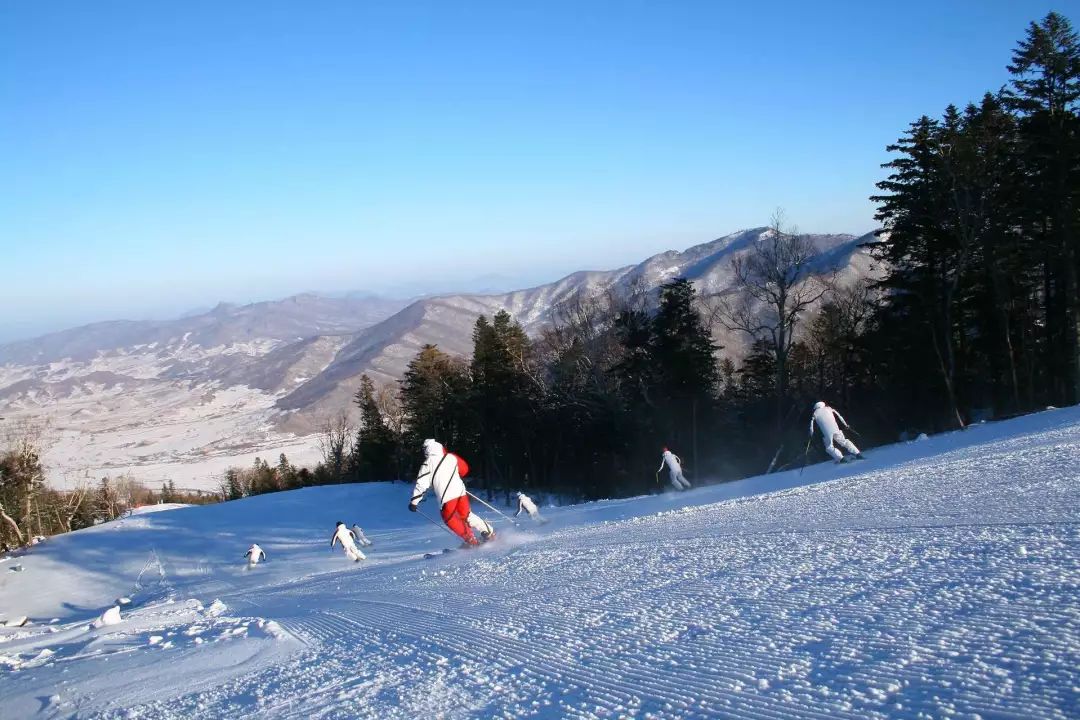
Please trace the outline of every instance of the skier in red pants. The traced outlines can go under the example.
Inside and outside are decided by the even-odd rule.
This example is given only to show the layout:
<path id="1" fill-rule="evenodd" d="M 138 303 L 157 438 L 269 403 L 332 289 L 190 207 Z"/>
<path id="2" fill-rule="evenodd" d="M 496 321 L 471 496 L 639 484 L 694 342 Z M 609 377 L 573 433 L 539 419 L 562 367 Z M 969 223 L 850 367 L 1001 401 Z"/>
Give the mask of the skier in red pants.
<path id="1" fill-rule="evenodd" d="M 425 459 L 419 471 L 408 510 L 415 512 L 419 503 L 429 488 L 439 498 L 442 518 L 449 528 L 469 545 L 479 544 L 473 530 L 478 532 L 485 541 L 493 538 L 495 534 L 494 527 L 471 511 L 468 495 L 459 470 L 461 461 L 456 455 L 447 452 L 443 446 L 433 439 L 426 439 L 423 444 Z"/>

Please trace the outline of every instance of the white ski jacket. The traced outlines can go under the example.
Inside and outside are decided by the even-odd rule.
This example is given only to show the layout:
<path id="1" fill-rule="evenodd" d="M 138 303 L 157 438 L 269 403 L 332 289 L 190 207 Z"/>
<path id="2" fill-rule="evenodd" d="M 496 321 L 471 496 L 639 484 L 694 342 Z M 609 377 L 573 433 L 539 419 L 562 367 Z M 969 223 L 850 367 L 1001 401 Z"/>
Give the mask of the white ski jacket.
<path id="1" fill-rule="evenodd" d="M 662 454 L 662 461 L 658 472 L 666 465 L 668 466 L 670 471 L 676 473 L 681 473 L 682 469 L 680 459 L 673 453 L 669 449 Z"/>
<path id="2" fill-rule="evenodd" d="M 355 549 L 355 536 L 350 529 L 343 525 L 337 526 L 331 542 L 332 549 L 339 541 L 346 549 L 352 548 Z"/>
<path id="3" fill-rule="evenodd" d="M 815 422 L 816 423 L 826 441 L 831 441 L 838 433 L 842 435 L 841 430 L 837 422 L 838 419 L 846 428 L 847 424 L 841 415 L 831 407 L 825 405 L 814 411 L 810 423 L 810 433 L 813 434 Z"/>
<path id="4" fill-rule="evenodd" d="M 535 516 L 538 514 L 538 510 L 534 502 L 526 495 L 519 493 L 518 498 L 519 506 L 515 516 L 516 517 L 524 511 L 528 513 L 531 516 Z"/>
<path id="5" fill-rule="evenodd" d="M 463 481 L 459 475 L 457 457 L 451 453 L 447 453 L 441 444 L 432 439 L 426 439 L 423 444 L 425 459 L 419 471 L 411 500 L 412 505 L 417 505 L 429 488 L 432 490 L 439 503 L 440 507 L 450 501 L 466 495 L 467 491 Z"/>
<path id="6" fill-rule="evenodd" d="M 252 565 L 256 564 L 262 560 L 265 560 L 266 556 L 262 548 L 257 544 L 253 544 L 246 553 L 245 556 Z"/>

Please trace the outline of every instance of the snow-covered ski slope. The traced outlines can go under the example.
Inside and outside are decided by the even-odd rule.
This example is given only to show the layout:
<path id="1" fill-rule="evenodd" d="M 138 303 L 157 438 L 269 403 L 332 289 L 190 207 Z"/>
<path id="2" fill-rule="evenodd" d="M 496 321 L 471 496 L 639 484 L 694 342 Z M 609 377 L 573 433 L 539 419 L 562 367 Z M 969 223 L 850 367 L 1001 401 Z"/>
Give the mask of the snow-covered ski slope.
<path id="1" fill-rule="evenodd" d="M 865 462 L 837 467 L 830 464 L 676 494 L 543 510 L 552 523 L 518 532 L 504 525 L 494 546 L 422 559 L 454 542 L 446 533 L 405 510 L 410 490 L 402 484 L 317 488 L 218 505 L 143 515 L 50 540 L 27 555 L 0 563 L 0 618 L 31 617 L 26 627 L 0 628 L 0 718 L 122 717 L 127 718 L 687 718 L 1063 718 L 1080 716 L 1080 410 L 1067 408 L 874 451 Z M 337 519 L 359 523 L 375 542 L 366 564 L 354 565 L 328 546 Z M 88 627 L 120 595 L 130 598 L 119 624 Z M 268 563 L 245 570 L 242 554 L 256 540 L 268 552 Z"/>

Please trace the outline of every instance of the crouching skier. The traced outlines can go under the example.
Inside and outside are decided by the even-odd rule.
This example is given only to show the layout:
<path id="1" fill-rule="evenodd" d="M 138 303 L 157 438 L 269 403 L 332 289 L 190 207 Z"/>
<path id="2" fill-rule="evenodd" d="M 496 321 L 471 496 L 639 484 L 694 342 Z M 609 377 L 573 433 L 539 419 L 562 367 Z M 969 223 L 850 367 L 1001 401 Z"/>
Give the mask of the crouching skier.
<path id="1" fill-rule="evenodd" d="M 367 538 L 362 529 L 358 525 L 354 523 L 351 529 L 354 535 L 361 546 L 366 547 L 374 544 L 369 538 Z"/>
<path id="2" fill-rule="evenodd" d="M 813 407 L 813 412 L 810 424 L 810 433 L 812 437 L 815 423 L 822 434 L 825 450 L 836 463 L 844 463 L 844 456 L 839 447 L 854 455 L 857 459 L 863 459 L 863 455 L 855 445 L 845 437 L 838 424 L 837 419 L 846 428 L 851 429 L 844 418 L 834 409 L 819 401 Z"/>
<path id="3" fill-rule="evenodd" d="M 419 503 L 429 488 L 439 500 L 442 518 L 448 527 L 470 547 L 480 544 L 473 531 L 479 532 L 484 541 L 493 539 L 495 535 L 494 527 L 471 511 L 467 490 L 459 472 L 459 457 L 446 451 L 442 445 L 433 439 L 426 439 L 423 443 L 425 458 L 419 471 L 408 510 L 415 512 Z"/>
<path id="4" fill-rule="evenodd" d="M 514 516 L 517 517 L 523 512 L 527 512 L 530 518 L 539 523 L 543 524 L 548 521 L 540 515 L 537 507 L 530 497 L 521 492 L 517 492 L 518 505 L 518 509 Z"/>
<path id="5" fill-rule="evenodd" d="M 262 548 L 255 542 L 248 550 L 245 555 L 248 561 L 248 566 L 252 567 L 256 565 L 261 561 L 266 559 L 266 555 Z"/>
<path id="6" fill-rule="evenodd" d="M 664 446 L 662 454 L 662 462 L 657 474 L 667 465 L 669 469 L 670 484 L 677 490 L 687 490 L 691 488 L 691 484 L 687 481 L 682 472 L 681 459 Z"/>
<path id="7" fill-rule="evenodd" d="M 335 530 L 331 543 L 331 549 L 339 542 L 340 542 L 347 557 L 355 562 L 366 559 L 366 557 L 355 545 L 356 538 L 352 531 L 346 527 L 342 521 L 338 521 Z"/>

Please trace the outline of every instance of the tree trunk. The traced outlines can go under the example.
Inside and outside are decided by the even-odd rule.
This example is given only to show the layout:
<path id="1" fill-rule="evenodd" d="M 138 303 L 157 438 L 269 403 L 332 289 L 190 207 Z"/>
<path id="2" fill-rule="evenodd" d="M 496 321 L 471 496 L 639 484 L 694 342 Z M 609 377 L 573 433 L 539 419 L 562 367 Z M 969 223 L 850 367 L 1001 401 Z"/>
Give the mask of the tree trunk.
<path id="1" fill-rule="evenodd" d="M 1020 408 L 1020 398 L 1018 376 L 1014 349 L 1011 337 L 1009 313 L 1006 308 L 1002 308 L 1001 313 L 1002 331 L 1006 353 L 1010 382 L 1010 386 L 1013 406 L 1012 412 L 1019 412 Z"/>
<path id="2" fill-rule="evenodd" d="M 1062 228 L 1059 232 L 1062 236 L 1062 244 L 1064 273 L 1064 335 L 1063 340 L 1065 345 L 1064 362 L 1064 385 L 1068 404 L 1080 403 L 1080 308 L 1078 308 L 1078 283 L 1075 253 L 1067 233 Z"/>
<path id="3" fill-rule="evenodd" d="M 943 380 L 946 388 L 950 411 L 956 421 L 958 428 L 965 429 L 965 424 L 960 413 L 954 389 L 951 362 L 947 362 L 942 355 L 934 323 L 928 323 L 935 353 L 938 359 Z M 945 319 L 947 354 L 951 352 L 951 348 L 948 337 L 950 328 L 949 324 L 950 320 L 947 312 Z"/>
<path id="4" fill-rule="evenodd" d="M 0 506 L 0 519 L 1 519 L 10 526 L 18 539 L 20 544 L 25 544 L 25 538 L 16 521 L 7 514 L 1 503 Z"/>

